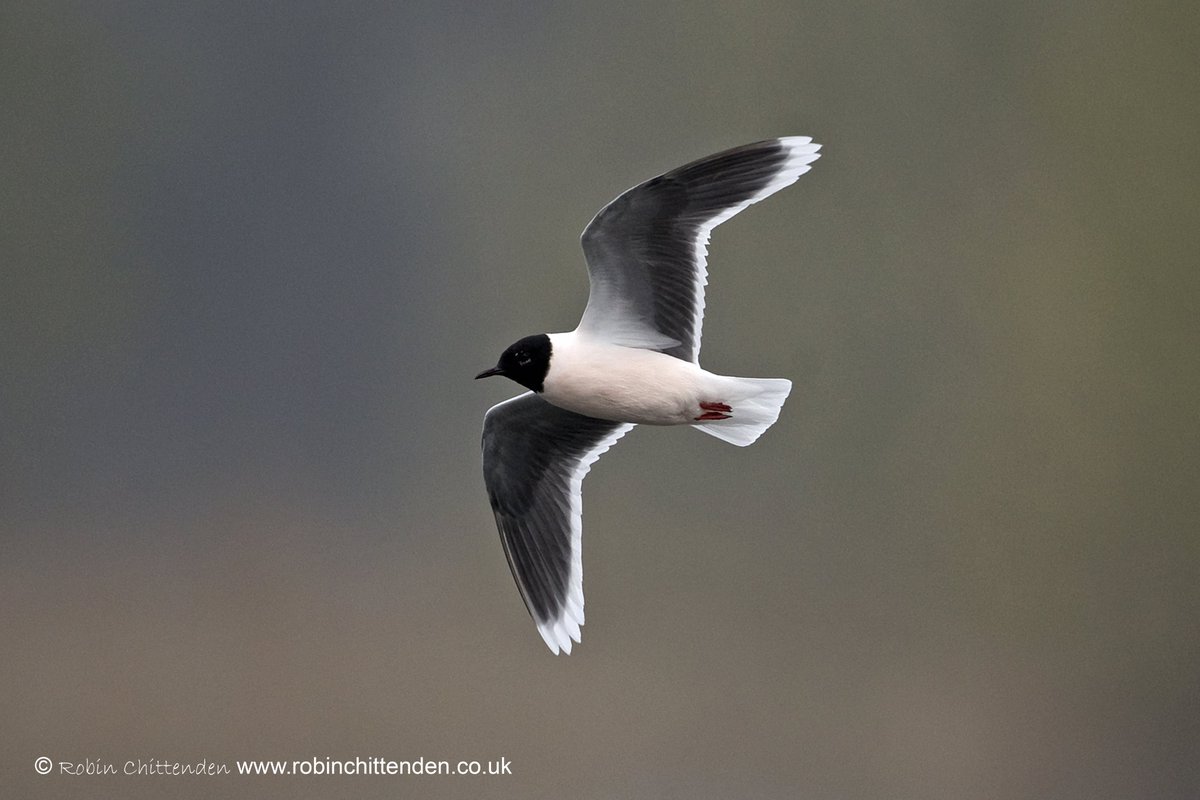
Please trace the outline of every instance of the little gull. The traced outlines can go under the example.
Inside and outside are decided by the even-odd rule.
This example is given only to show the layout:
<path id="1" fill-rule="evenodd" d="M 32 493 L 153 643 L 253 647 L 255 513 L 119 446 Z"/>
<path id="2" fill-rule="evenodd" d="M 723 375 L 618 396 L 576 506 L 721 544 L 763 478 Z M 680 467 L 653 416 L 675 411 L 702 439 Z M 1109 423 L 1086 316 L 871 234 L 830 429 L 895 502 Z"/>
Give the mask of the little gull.
<path id="1" fill-rule="evenodd" d="M 776 421 L 792 386 L 787 379 L 737 378 L 710 373 L 699 366 L 708 239 L 712 229 L 754 203 L 793 183 L 818 158 L 820 146 L 807 137 L 785 137 L 742 146 L 687 164 L 629 189 L 603 208 L 586 227 L 581 239 L 589 273 L 590 295 L 581 320 L 574 332 L 528 335 L 504 350 L 497 365 L 475 377 L 502 375 L 531 390 L 492 407 L 485 415 L 482 441 L 484 478 L 503 547 L 520 593 L 545 642 L 555 654 L 570 653 L 584 623 L 581 548 L 582 480 L 594 462 L 636 424 L 689 425 L 734 445 L 748 446 Z"/>

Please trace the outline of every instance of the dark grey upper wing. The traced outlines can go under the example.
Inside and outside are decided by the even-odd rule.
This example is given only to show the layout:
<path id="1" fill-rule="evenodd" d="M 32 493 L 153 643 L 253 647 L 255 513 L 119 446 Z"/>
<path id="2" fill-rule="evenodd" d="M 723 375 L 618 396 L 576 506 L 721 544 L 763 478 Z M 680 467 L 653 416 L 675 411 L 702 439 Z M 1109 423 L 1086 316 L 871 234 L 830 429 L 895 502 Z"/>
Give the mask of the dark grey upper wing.
<path id="1" fill-rule="evenodd" d="M 558 408 L 531 392 L 496 405 L 485 414 L 482 442 L 484 479 L 507 559 L 524 601 L 547 645 L 557 654 L 561 648 L 570 654 L 571 640 L 580 641 L 580 625 L 584 623 L 581 548 L 581 484 L 592 463 L 634 425 L 596 419 Z"/>
<path id="2" fill-rule="evenodd" d="M 706 276 L 707 243 L 712 229 L 746 207 L 793 183 L 818 157 L 819 146 L 806 137 L 788 137 L 742 146 L 688 164 L 627 190 L 599 212 L 582 233 L 582 241 L 590 276 L 590 297 L 578 329 L 614 343 L 657 350 L 688 361 L 697 361 L 700 346 Z"/>

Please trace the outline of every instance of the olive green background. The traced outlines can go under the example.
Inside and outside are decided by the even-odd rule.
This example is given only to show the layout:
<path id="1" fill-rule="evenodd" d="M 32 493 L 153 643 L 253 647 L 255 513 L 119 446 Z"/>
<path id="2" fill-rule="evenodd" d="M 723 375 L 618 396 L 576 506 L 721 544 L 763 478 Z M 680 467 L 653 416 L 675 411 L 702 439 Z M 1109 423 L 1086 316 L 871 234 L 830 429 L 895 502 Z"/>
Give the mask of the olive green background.
<path id="1" fill-rule="evenodd" d="M 1200 791 L 1200 167 L 1199 12 L 1185 2 L 813 3 L 4 3 L 0 19 L 0 778 L 9 797 L 1016 798 L 1194 798 Z M 574 327 L 587 295 L 578 234 L 598 207 L 635 182 L 730 145 L 791 133 L 826 145 L 811 174 L 715 231 L 703 363 L 714 371 L 795 381 L 781 421 L 751 449 L 734 448 L 690 430 L 637 429 L 598 463 L 585 485 L 587 625 L 574 656 L 553 658 L 534 630 L 509 575 L 482 488 L 477 441 L 483 412 L 518 387 L 470 380 L 516 337 Z M 363 758 L 512 761 L 509 777 L 206 778 L 36 775 L 35 758 L 71 761 Z"/>

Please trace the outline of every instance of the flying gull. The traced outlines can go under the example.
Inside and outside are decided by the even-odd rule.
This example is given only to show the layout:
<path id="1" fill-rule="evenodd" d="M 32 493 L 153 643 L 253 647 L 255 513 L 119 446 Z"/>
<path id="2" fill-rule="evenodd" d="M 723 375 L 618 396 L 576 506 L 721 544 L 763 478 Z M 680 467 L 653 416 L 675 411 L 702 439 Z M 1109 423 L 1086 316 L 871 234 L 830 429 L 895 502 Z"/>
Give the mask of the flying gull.
<path id="1" fill-rule="evenodd" d="M 792 386 L 789 380 L 730 377 L 711 373 L 699 367 L 708 239 L 713 227 L 794 182 L 818 158 L 820 146 L 807 137 L 785 137 L 737 147 L 688 164 L 633 187 L 604 207 L 586 227 L 581 237 L 590 279 L 590 297 L 575 331 L 527 336 L 505 349 L 496 365 L 475 377 L 504 375 L 530 391 L 493 406 L 485 415 L 482 441 L 484 478 L 506 557 L 526 606 L 551 651 L 570 653 L 584 623 L 581 544 L 582 480 L 596 460 L 635 425 L 689 425 L 734 445 L 748 446 L 776 421 Z"/>

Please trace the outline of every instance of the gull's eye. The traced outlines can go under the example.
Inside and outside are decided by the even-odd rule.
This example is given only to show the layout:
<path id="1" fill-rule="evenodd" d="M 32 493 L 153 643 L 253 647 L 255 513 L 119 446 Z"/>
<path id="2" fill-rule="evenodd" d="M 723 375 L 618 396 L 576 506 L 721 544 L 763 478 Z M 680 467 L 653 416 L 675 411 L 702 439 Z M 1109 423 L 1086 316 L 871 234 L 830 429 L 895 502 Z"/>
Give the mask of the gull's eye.
<path id="1" fill-rule="evenodd" d="M 524 351 L 519 351 L 516 355 L 516 360 L 519 366 L 526 366 L 531 363 L 531 357 Z"/>

